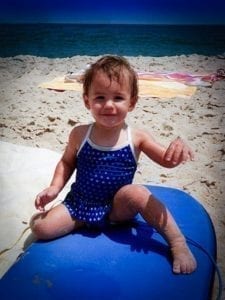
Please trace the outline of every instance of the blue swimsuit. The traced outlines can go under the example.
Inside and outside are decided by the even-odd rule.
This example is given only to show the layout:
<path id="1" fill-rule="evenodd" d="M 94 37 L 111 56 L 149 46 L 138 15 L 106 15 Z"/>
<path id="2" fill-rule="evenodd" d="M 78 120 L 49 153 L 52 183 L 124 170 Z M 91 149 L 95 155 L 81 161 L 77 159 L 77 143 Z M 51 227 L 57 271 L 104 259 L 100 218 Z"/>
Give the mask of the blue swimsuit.
<path id="1" fill-rule="evenodd" d="M 127 134 L 128 138 L 126 144 L 118 147 L 105 147 L 94 144 L 89 138 L 93 125 L 93 124 L 89 126 L 86 136 L 81 145 L 77 155 L 77 163 L 76 180 L 71 186 L 71 190 L 67 195 L 63 203 L 67 208 L 72 218 L 84 221 L 90 224 L 101 223 L 108 214 L 111 209 L 113 199 L 117 191 L 123 186 L 132 182 L 137 165 L 136 158 L 135 156 L 129 127 L 127 127 Z"/>

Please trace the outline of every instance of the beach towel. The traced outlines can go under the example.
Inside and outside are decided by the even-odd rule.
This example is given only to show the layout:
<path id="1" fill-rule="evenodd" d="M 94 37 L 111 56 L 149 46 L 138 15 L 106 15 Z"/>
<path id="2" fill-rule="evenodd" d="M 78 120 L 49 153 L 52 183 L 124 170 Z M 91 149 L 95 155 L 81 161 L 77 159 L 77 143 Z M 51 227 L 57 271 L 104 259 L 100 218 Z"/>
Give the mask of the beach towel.
<path id="1" fill-rule="evenodd" d="M 177 97 L 186 98 L 190 98 L 196 91 L 196 87 L 192 86 L 188 86 L 182 83 L 174 81 L 158 80 L 160 81 L 152 80 L 139 80 L 139 95 L 140 97 L 144 97 L 149 96 L 155 98 L 173 98 Z"/>
<path id="2" fill-rule="evenodd" d="M 145 96 L 160 98 L 172 98 L 176 97 L 189 98 L 196 92 L 196 86 L 206 86 L 211 87 L 214 82 L 220 80 L 225 80 L 225 70 L 221 68 L 214 73 L 208 74 L 192 74 L 181 72 L 137 72 L 138 77 L 139 89 L 139 96 L 142 97 L 147 97 Z M 82 92 L 82 86 L 83 74 L 84 70 L 80 70 L 82 71 L 76 73 L 70 72 L 64 76 L 55 78 L 51 81 L 39 84 L 39 87 L 44 88 L 60 91 L 72 90 L 73 91 Z"/>
<path id="3" fill-rule="evenodd" d="M 166 80 L 179 82 L 191 86 L 212 86 L 213 83 L 220 80 L 225 80 L 225 70 L 221 68 L 222 69 L 218 69 L 215 73 L 207 74 L 192 74 L 180 72 L 138 72 L 138 78 L 144 80 L 159 80 L 157 81 Z"/>
<path id="4" fill-rule="evenodd" d="M 192 74 L 185 72 L 145 72 L 137 72 L 137 75 L 139 80 L 157 81 L 173 81 L 183 83 L 190 86 L 212 86 L 212 84 L 216 81 L 221 80 L 225 80 L 225 71 L 222 67 L 215 72 L 216 73 L 206 74 Z M 74 82 L 74 81 L 82 83 L 83 77 L 85 70 L 81 70 L 80 72 L 70 72 L 64 77 L 64 81 L 67 82 Z M 87 69 L 89 66 L 88 64 Z"/>
<path id="5" fill-rule="evenodd" d="M 196 87 L 187 85 L 178 81 L 165 79 L 147 80 L 139 79 L 139 96 L 142 97 L 147 97 L 145 96 L 160 98 L 170 98 L 177 97 L 188 98 L 192 96 L 196 91 Z M 73 91 L 82 92 L 82 85 L 81 80 L 77 81 L 75 77 L 68 78 L 68 76 L 64 76 L 62 77 L 58 77 L 48 82 L 41 83 L 38 87 L 59 91 L 66 91 L 70 90 Z"/>
<path id="6" fill-rule="evenodd" d="M 1 206 L 0 215 L 0 278 L 13 263 L 22 252 L 24 247 L 28 245 L 32 240 L 31 232 L 29 228 L 29 221 L 31 217 L 36 212 L 34 205 L 35 196 L 44 188 L 49 184 L 53 172 L 56 164 L 60 158 L 60 154 L 46 149 L 27 147 L 0 141 L 0 208 Z M 71 180 L 68 184 L 68 188 L 60 194 L 60 199 L 64 199 L 65 195 L 69 190 Z M 30 172 L 34 170 L 32 174 Z"/>

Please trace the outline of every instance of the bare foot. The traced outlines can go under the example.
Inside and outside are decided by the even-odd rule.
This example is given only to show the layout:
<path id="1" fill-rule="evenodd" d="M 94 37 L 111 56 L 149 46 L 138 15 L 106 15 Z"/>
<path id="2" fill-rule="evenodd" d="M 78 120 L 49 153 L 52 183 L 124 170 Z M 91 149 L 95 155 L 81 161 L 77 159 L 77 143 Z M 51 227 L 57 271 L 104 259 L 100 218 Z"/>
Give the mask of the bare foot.
<path id="1" fill-rule="evenodd" d="M 196 261 L 193 255 L 187 245 L 185 241 L 186 240 L 178 240 L 175 242 L 173 242 L 173 244 L 171 248 L 171 250 L 173 258 L 173 272 L 177 274 L 181 274 L 179 273 L 185 274 L 189 274 L 193 272 L 196 269 L 197 265 Z"/>

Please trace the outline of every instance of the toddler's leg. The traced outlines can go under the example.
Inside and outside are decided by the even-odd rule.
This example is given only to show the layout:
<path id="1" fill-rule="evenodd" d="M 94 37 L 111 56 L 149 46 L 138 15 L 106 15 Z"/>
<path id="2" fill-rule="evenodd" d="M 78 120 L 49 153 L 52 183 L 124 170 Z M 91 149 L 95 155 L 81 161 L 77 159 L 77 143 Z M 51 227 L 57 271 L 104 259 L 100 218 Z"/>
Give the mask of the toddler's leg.
<path id="1" fill-rule="evenodd" d="M 196 268 L 196 261 L 187 245 L 184 237 L 172 216 L 166 207 L 159 201 L 144 187 L 140 185 L 127 185 L 120 189 L 117 193 L 114 200 L 113 207 L 110 217 L 111 221 L 121 221 L 129 219 L 133 217 L 139 212 L 143 217 L 151 226 L 155 227 L 160 234 L 164 237 L 170 246 L 173 258 L 173 271 L 176 273 L 192 273 Z"/>
<path id="2" fill-rule="evenodd" d="M 35 214 L 31 219 L 30 224 L 31 229 L 37 239 L 41 239 L 46 240 L 53 239 L 67 234 L 77 228 L 81 227 L 84 223 L 84 222 L 73 220 L 70 215 L 67 209 L 63 204 L 60 204 L 47 211 Z"/>

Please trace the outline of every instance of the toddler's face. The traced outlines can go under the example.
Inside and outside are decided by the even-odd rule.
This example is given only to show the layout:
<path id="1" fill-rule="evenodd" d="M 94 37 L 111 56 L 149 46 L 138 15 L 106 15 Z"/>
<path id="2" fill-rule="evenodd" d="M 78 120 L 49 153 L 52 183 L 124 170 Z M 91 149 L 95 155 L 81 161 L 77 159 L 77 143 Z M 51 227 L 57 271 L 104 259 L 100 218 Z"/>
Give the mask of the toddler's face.
<path id="1" fill-rule="evenodd" d="M 118 126 L 124 123 L 124 121 L 128 112 L 133 110 L 134 106 L 134 102 L 131 96 L 131 89 L 128 77 L 124 71 L 119 81 L 111 79 L 111 81 L 105 73 L 101 71 L 96 73 L 89 89 L 88 95 L 84 95 L 84 101 L 86 106 L 91 112 L 95 120 L 100 124 L 107 127 L 111 127 Z"/>

